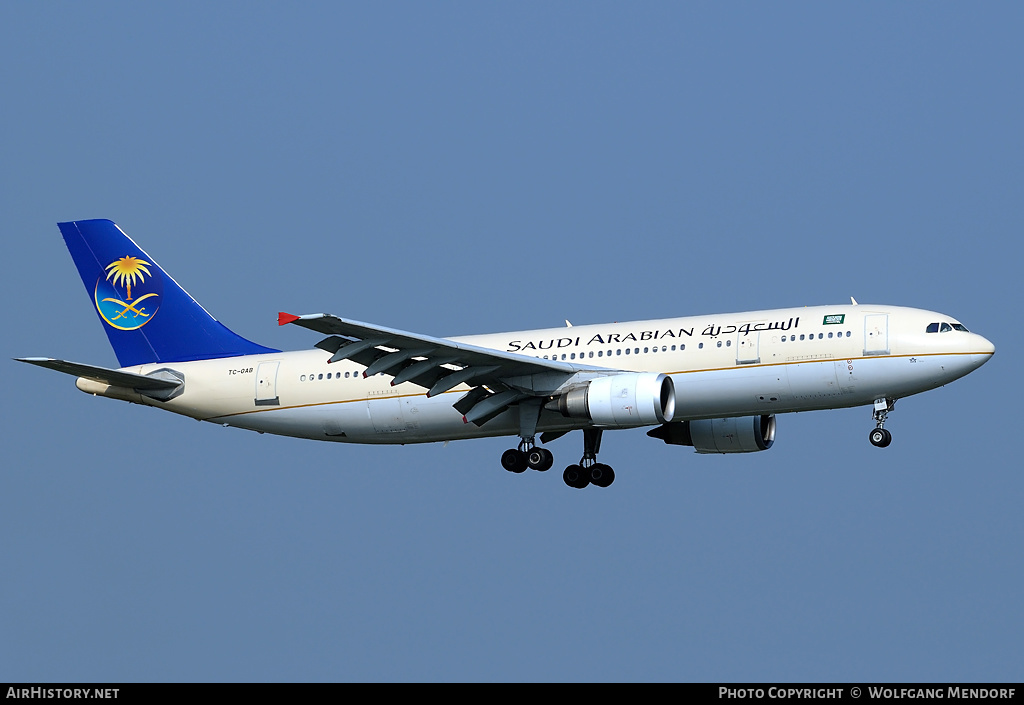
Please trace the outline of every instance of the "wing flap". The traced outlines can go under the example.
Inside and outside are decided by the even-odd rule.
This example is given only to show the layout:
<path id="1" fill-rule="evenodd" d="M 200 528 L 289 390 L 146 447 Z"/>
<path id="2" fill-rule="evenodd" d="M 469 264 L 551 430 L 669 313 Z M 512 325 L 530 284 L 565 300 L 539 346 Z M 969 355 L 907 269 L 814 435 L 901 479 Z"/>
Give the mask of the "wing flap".
<path id="1" fill-rule="evenodd" d="M 366 366 L 365 375 L 384 374 L 393 376 L 392 385 L 408 382 L 426 388 L 428 397 L 445 393 L 465 383 L 473 389 L 453 405 L 469 422 L 481 425 L 523 400 L 532 397 L 545 396 L 580 371 L 601 369 L 476 346 L 443 338 L 438 338 L 340 318 L 329 314 L 296 315 L 279 313 L 279 325 L 291 323 L 330 336 L 315 345 L 331 355 L 330 363 L 348 359 Z"/>
<path id="2" fill-rule="evenodd" d="M 501 377 L 555 371 L 571 374 L 587 367 L 553 360 L 546 360 L 525 355 L 484 348 L 443 338 L 438 338 L 340 318 L 329 314 L 311 314 L 300 316 L 281 313 L 279 319 L 281 325 L 291 323 L 334 337 L 339 346 L 333 354 L 346 356 L 337 359 L 354 358 L 348 352 L 350 346 L 361 346 L 353 349 L 359 351 L 387 346 L 393 350 L 432 349 L 435 355 L 456 354 L 460 366 L 478 365 L 489 366 L 500 360 Z M 326 348 L 318 343 L 317 347 Z"/>
<path id="3" fill-rule="evenodd" d="M 315 346 L 332 354 L 331 363 L 348 358 L 371 367 L 385 356 L 400 352 L 406 353 L 404 359 L 392 358 L 375 371 L 391 374 L 402 381 L 409 381 L 425 386 L 416 380 L 421 371 L 447 364 L 462 367 L 497 367 L 493 374 L 499 379 L 548 372 L 559 372 L 568 375 L 589 367 L 475 346 L 443 338 L 438 338 L 340 318 L 329 314 L 311 314 L 299 316 L 281 313 L 278 320 L 281 325 L 291 323 L 331 336 Z M 426 361 L 436 361 L 431 365 L 420 365 L 411 374 L 405 370 Z"/>

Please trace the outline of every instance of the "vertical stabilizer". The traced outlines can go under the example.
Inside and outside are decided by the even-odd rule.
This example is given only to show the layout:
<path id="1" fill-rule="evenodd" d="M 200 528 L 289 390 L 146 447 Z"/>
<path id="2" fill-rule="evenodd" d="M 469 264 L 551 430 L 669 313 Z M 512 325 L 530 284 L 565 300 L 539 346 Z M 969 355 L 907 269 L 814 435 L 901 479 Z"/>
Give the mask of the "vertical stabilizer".
<path id="1" fill-rule="evenodd" d="M 216 320 L 169 276 L 111 220 L 84 220 L 58 224 L 90 298 L 122 367 L 159 362 L 176 362 L 277 352 L 242 338 Z"/>

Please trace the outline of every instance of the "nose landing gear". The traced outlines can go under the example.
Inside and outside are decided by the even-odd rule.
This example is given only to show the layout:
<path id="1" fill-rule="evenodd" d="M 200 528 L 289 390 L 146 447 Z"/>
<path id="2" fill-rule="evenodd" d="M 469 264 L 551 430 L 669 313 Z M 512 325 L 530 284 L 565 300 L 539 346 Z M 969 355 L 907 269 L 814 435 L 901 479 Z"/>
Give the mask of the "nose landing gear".
<path id="1" fill-rule="evenodd" d="M 892 437 L 891 433 L 887 430 L 879 427 L 880 428 L 873 429 L 869 435 L 870 442 L 877 447 L 885 448 L 891 443 Z"/>
<path id="2" fill-rule="evenodd" d="M 882 448 L 887 447 L 892 442 L 892 434 L 884 428 L 884 424 L 887 418 L 888 413 L 893 410 L 896 399 L 883 398 L 875 400 L 874 407 L 873 417 L 876 422 L 876 428 L 871 431 L 869 435 L 869 440 L 873 446 Z"/>

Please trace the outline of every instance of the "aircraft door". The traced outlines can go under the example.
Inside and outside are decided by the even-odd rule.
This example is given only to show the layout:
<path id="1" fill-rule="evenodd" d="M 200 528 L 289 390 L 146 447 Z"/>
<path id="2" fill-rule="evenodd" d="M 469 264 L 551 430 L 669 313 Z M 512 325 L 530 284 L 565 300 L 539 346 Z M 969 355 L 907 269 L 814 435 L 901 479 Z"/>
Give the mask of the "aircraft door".
<path id="1" fill-rule="evenodd" d="M 279 365 L 279 361 L 261 363 L 257 368 L 255 398 L 255 405 L 259 406 L 278 405 L 280 404 L 279 398 L 276 391 L 276 381 Z"/>
<path id="2" fill-rule="evenodd" d="M 736 365 L 751 364 L 755 364 L 760 362 L 759 349 L 759 330 L 746 333 L 738 333 L 736 341 Z"/>
<path id="3" fill-rule="evenodd" d="M 877 355 L 887 355 L 890 351 L 888 341 L 888 314 L 869 314 L 865 316 L 864 339 L 864 356 Z"/>
<path id="4" fill-rule="evenodd" d="M 408 430 L 404 417 L 402 406 L 403 400 L 399 397 L 394 396 L 390 397 L 371 397 L 366 400 L 372 425 L 377 433 L 400 433 Z"/>

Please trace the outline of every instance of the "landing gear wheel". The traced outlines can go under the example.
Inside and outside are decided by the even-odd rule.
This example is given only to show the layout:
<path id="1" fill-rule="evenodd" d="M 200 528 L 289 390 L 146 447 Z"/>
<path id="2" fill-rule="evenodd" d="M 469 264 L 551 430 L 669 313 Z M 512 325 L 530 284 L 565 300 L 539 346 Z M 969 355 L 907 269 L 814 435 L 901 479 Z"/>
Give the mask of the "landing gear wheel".
<path id="1" fill-rule="evenodd" d="M 612 484 L 615 478 L 614 470 L 609 466 L 602 463 L 598 463 L 591 466 L 589 478 L 590 482 L 596 486 L 604 488 Z"/>
<path id="2" fill-rule="evenodd" d="M 563 481 L 570 487 L 577 489 L 583 489 L 591 482 L 582 467 L 578 465 L 570 465 L 563 471 Z"/>
<path id="3" fill-rule="evenodd" d="M 892 436 L 890 432 L 883 428 L 876 428 L 871 431 L 869 435 L 869 439 L 873 446 L 882 448 L 887 447 L 892 442 Z"/>
<path id="4" fill-rule="evenodd" d="M 553 463 L 553 455 L 549 450 L 542 448 L 534 448 L 527 453 L 527 463 L 530 468 L 541 472 L 546 471 L 552 467 Z"/>
<path id="5" fill-rule="evenodd" d="M 517 449 L 509 449 L 502 454 L 501 461 L 502 466 L 507 470 L 514 473 L 522 473 L 528 468 L 528 458 L 526 453 Z"/>
<path id="6" fill-rule="evenodd" d="M 873 418 L 876 423 L 876 428 L 871 431 L 869 435 L 869 440 L 874 446 L 883 448 L 888 446 L 892 442 L 892 437 L 891 433 L 883 428 L 883 426 L 889 413 L 893 410 L 897 399 L 887 397 L 875 399 L 873 406 Z"/>

